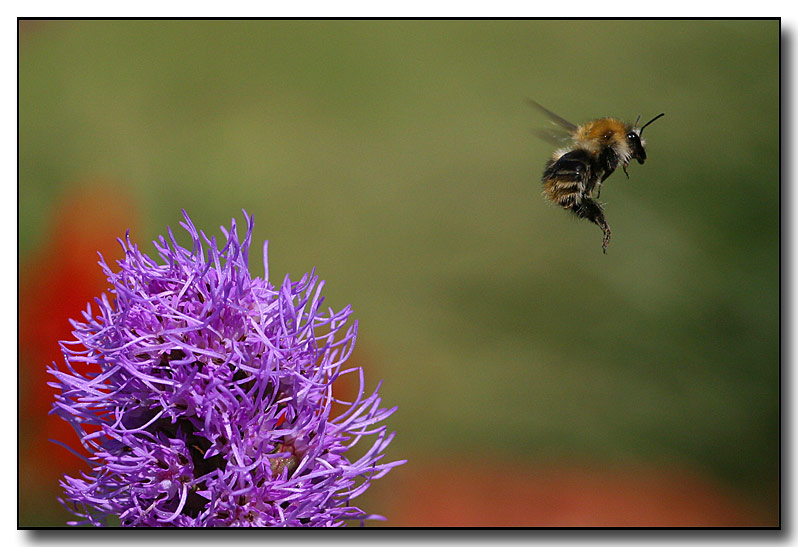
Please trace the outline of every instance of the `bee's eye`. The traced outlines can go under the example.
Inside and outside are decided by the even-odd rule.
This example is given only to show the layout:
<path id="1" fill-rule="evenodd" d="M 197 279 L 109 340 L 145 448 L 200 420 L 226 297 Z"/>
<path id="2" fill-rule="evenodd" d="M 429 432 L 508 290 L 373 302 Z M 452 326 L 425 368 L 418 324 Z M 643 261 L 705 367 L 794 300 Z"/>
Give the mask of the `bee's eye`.
<path id="1" fill-rule="evenodd" d="M 635 132 L 631 131 L 627 134 L 627 141 L 634 146 L 641 146 L 642 143 L 641 143 L 639 135 Z"/>

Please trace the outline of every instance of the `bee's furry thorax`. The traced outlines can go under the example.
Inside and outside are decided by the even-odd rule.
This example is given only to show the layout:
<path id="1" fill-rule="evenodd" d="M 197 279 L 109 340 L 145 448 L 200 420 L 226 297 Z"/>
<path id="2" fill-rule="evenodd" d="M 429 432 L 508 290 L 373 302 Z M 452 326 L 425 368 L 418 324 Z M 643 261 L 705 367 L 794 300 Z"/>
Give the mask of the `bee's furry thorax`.
<path id="1" fill-rule="evenodd" d="M 611 148 L 618 157 L 620 163 L 628 163 L 631 158 L 632 152 L 626 138 L 627 134 L 632 128 L 622 121 L 614 118 L 600 118 L 578 127 L 573 137 L 574 147 L 584 149 L 593 154 L 599 154 L 607 148 Z"/>

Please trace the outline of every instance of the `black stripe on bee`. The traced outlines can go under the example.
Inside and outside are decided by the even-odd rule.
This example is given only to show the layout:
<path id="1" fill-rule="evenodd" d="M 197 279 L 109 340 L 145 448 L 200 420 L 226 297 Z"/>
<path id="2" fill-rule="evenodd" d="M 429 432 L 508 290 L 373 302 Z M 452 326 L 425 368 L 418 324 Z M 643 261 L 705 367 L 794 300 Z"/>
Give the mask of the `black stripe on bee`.
<path id="1" fill-rule="evenodd" d="M 542 181 L 554 179 L 565 181 L 586 182 L 590 177 L 590 157 L 586 151 L 580 149 L 576 149 L 565 154 L 555 161 L 551 160 L 547 165 L 542 177 Z"/>

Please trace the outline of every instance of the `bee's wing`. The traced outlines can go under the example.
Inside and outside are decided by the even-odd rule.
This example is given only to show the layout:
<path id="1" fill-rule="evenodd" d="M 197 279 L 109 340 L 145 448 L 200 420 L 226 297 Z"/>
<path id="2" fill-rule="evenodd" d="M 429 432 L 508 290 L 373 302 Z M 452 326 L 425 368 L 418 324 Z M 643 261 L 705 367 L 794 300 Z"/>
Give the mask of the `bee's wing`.
<path id="1" fill-rule="evenodd" d="M 538 109 L 546 115 L 553 122 L 565 130 L 570 134 L 574 133 L 578 129 L 576 125 L 568 121 L 547 109 L 532 99 L 527 98 L 527 103 Z"/>
<path id="2" fill-rule="evenodd" d="M 557 147 L 564 147 L 572 138 L 572 134 L 565 131 L 565 130 L 558 128 L 548 128 L 544 129 L 534 129 L 533 131 L 536 136 L 549 143 Z"/>

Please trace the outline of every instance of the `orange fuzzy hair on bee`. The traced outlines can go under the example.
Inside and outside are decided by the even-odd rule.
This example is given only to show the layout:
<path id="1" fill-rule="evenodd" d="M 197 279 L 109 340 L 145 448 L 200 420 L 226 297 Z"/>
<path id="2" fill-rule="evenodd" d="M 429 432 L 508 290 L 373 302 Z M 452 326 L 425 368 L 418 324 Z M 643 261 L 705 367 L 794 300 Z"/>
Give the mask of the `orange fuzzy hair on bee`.
<path id="1" fill-rule="evenodd" d="M 618 157 L 620 163 L 624 165 L 624 172 L 633 155 L 632 144 L 628 139 L 628 135 L 636 128 L 618 119 L 612 118 L 601 118 L 586 123 L 578 127 L 573 135 L 574 147 L 587 150 L 593 154 L 608 154 L 610 150 Z"/>

